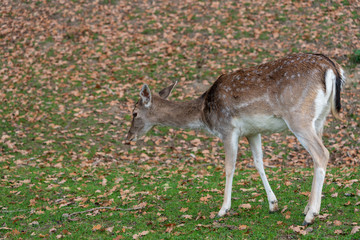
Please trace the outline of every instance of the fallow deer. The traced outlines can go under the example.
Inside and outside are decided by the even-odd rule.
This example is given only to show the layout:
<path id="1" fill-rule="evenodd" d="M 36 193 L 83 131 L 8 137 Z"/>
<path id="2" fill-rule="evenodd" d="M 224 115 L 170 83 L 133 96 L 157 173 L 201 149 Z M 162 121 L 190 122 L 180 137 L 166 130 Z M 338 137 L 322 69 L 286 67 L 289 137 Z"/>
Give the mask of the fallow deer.
<path id="1" fill-rule="evenodd" d="M 246 137 L 252 150 L 255 166 L 259 173 L 266 191 L 269 204 L 270 212 L 278 211 L 278 201 L 270 186 L 264 171 L 261 141 L 261 134 L 283 131 L 287 128 L 291 130 L 300 142 L 313 158 L 314 168 L 314 174 L 310 197 L 304 212 L 305 216 L 304 225 L 313 223 L 315 216 L 319 214 L 321 202 L 322 191 L 329 154 L 322 141 L 322 133 L 325 120 L 330 111 L 337 118 L 341 108 L 340 99 L 340 92 L 345 82 L 344 71 L 337 63 L 326 56 L 321 54 L 293 54 L 278 60 L 252 67 L 221 75 L 209 89 L 197 99 L 183 102 L 176 102 L 167 100 L 176 83 L 162 90 L 157 94 L 151 92 L 148 85 L 144 84 L 140 92 L 140 100 L 135 104 L 131 126 L 127 136 L 127 141 L 133 141 L 146 133 L 155 125 L 160 125 L 184 128 L 202 128 L 219 137 L 224 142 L 225 156 L 225 166 L 226 178 L 223 204 L 218 214 L 221 218 L 229 211 L 231 204 L 231 192 L 237 154 L 239 137 Z"/>

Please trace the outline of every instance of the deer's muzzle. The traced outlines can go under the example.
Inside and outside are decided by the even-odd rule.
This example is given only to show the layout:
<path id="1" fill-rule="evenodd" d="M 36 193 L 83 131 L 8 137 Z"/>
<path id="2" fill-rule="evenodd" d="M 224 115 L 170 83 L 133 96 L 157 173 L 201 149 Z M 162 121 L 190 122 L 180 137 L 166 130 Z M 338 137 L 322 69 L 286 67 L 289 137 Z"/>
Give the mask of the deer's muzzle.
<path id="1" fill-rule="evenodd" d="M 136 134 L 135 134 L 130 131 L 129 131 L 126 137 L 126 142 L 124 143 L 129 144 L 130 144 L 131 141 L 136 141 L 137 139 L 137 138 Z"/>

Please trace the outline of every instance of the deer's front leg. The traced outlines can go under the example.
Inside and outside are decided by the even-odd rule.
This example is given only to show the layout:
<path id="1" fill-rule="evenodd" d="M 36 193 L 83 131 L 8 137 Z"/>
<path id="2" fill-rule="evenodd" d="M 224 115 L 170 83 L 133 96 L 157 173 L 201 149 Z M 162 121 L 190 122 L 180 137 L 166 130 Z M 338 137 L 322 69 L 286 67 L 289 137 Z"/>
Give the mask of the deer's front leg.
<path id="1" fill-rule="evenodd" d="M 238 139 L 239 135 L 235 131 L 228 136 L 224 138 L 225 159 L 225 163 L 226 181 L 224 195 L 224 201 L 222 206 L 218 214 L 219 218 L 225 215 L 230 209 L 231 205 L 231 197 L 232 185 L 235 168 L 238 146 Z"/>
<path id="2" fill-rule="evenodd" d="M 276 197 L 270 186 L 265 173 L 263 163 L 263 156 L 261 144 L 261 135 L 259 134 L 255 134 L 257 135 L 249 136 L 247 138 L 251 148 L 254 160 L 255 166 L 259 173 L 263 183 L 265 190 L 267 194 L 269 204 L 269 208 L 270 212 L 273 212 L 278 211 L 278 202 Z"/>

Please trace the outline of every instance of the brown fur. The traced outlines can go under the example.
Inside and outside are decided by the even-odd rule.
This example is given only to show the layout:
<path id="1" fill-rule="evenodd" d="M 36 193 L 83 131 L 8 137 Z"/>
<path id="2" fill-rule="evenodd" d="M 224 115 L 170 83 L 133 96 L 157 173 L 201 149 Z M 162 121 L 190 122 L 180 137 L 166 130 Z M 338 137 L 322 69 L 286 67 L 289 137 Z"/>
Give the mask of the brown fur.
<path id="1" fill-rule="evenodd" d="M 299 110 L 303 113 L 308 112 L 314 112 L 313 103 L 316 96 L 315 90 L 320 87 L 325 90 L 325 85 L 324 78 L 326 70 L 330 68 L 336 73 L 339 70 L 333 66 L 328 60 L 320 55 L 304 54 L 294 54 L 278 60 L 253 67 L 236 71 L 228 74 L 221 75 L 209 90 L 205 93 L 204 106 L 204 119 L 211 129 L 217 121 L 221 121 L 221 117 L 214 117 L 213 113 L 218 113 L 220 109 L 231 108 L 239 103 L 245 102 L 268 94 L 270 102 L 275 103 L 276 109 L 263 101 L 258 101 L 243 108 L 239 111 L 232 109 L 229 115 L 234 116 L 246 114 L 254 112 L 265 114 L 273 114 L 278 117 L 282 118 L 284 114 L 280 113 L 277 109 L 288 109 L 299 101 L 303 102 Z"/>

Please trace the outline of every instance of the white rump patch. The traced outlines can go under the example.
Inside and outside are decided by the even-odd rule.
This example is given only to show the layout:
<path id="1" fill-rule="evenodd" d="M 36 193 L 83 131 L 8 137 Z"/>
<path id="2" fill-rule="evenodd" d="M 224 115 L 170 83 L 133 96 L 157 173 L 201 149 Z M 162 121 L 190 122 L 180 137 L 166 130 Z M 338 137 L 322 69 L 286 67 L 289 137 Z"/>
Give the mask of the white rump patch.
<path id="1" fill-rule="evenodd" d="M 335 75 L 333 71 L 334 70 L 329 69 L 326 71 L 325 78 L 325 85 L 326 91 L 325 93 L 323 89 L 318 89 L 317 95 L 315 99 L 315 115 L 313 121 L 313 125 L 315 129 L 320 130 L 322 129 L 325 119 L 329 113 L 330 111 L 331 103 L 332 99 L 329 98 L 334 97 L 335 89 L 336 76 Z"/>

